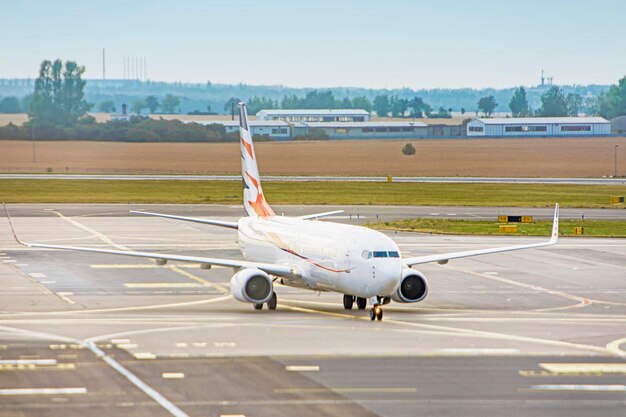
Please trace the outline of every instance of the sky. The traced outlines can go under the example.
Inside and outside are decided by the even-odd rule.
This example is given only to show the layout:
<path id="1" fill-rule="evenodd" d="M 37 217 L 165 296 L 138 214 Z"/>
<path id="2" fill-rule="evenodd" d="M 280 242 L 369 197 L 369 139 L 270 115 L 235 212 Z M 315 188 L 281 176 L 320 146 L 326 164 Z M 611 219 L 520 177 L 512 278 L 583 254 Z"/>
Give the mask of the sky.
<path id="1" fill-rule="evenodd" d="M 0 78 L 35 78 L 42 59 L 71 59 L 86 67 L 86 78 L 102 78 L 102 48 L 106 49 L 106 78 L 122 78 L 124 56 L 146 57 L 148 78 L 152 80 L 307 87 L 426 88 L 498 88 L 538 84 L 542 68 L 558 84 L 612 84 L 626 74 L 626 0 L 485 0 L 407 1 L 321 0 L 317 1 L 127 0 L 18 0 L 0 0 Z"/>

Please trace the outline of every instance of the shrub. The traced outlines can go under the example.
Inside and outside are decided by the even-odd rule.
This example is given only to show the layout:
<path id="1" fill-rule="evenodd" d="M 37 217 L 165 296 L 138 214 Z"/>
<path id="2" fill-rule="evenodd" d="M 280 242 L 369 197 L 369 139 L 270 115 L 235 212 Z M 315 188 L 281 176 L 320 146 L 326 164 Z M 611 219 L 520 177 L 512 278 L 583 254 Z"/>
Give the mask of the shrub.
<path id="1" fill-rule="evenodd" d="M 404 147 L 402 149 L 402 153 L 405 155 L 414 155 L 416 152 L 416 150 L 414 146 L 410 143 L 406 143 Z"/>

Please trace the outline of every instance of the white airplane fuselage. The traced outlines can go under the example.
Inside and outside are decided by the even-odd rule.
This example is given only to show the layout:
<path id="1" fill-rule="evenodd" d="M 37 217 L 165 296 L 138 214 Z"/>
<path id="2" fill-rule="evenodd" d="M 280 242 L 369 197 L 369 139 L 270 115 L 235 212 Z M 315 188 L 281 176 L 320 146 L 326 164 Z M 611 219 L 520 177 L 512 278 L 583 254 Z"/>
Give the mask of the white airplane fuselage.
<path id="1" fill-rule="evenodd" d="M 243 217 L 238 222 L 238 243 L 245 260 L 281 264 L 291 266 L 302 276 L 293 284 L 299 284 L 315 290 L 328 290 L 365 298 L 390 295 L 399 287 L 403 267 L 398 246 L 387 236 L 379 232 L 359 226 L 331 223 L 279 216 Z"/>

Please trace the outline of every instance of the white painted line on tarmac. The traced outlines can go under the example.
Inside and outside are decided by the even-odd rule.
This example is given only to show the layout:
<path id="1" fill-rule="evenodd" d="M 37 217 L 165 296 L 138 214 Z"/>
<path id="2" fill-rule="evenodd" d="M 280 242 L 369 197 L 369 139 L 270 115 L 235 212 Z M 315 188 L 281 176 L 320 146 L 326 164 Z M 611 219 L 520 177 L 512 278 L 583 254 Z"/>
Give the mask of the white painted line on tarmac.
<path id="1" fill-rule="evenodd" d="M 0 365 L 57 365 L 57 360 L 53 359 L 16 359 L 18 360 L 10 359 L 0 360 Z"/>
<path id="2" fill-rule="evenodd" d="M 13 264 L 17 262 L 16 260 L 3 260 L 3 263 L 9 264 Z"/>
<path id="3" fill-rule="evenodd" d="M 207 345 L 207 343 L 205 342 L 194 342 L 192 343 L 193 347 L 206 347 Z"/>
<path id="4" fill-rule="evenodd" d="M 454 354 L 514 354 L 519 354 L 520 350 L 512 348 L 444 348 L 442 349 L 436 349 L 437 352 L 447 353 Z"/>
<path id="5" fill-rule="evenodd" d="M 221 417 L 247 417 L 243 414 L 223 414 L 221 415 L 219 416 Z"/>
<path id="6" fill-rule="evenodd" d="M 121 344 L 128 343 L 131 341 L 128 339 L 111 339 L 111 343 L 114 344 Z"/>
<path id="7" fill-rule="evenodd" d="M 15 266 L 20 267 L 27 267 L 28 265 L 29 264 L 21 263 L 16 263 Z"/>
<path id="8" fill-rule="evenodd" d="M 177 348 L 184 348 L 188 347 L 188 344 L 184 342 L 176 342 L 175 345 Z"/>
<path id="9" fill-rule="evenodd" d="M 46 278 L 46 274 L 42 273 L 38 273 L 36 272 L 34 273 L 29 273 L 29 276 L 36 279 L 45 278 Z"/>
<path id="10" fill-rule="evenodd" d="M 234 342 L 214 342 L 214 347 L 236 347 L 236 343 Z"/>
<path id="11" fill-rule="evenodd" d="M 157 356 L 155 354 L 147 352 L 137 352 L 139 353 L 134 353 L 134 355 L 135 359 L 142 360 L 156 359 Z"/>
<path id="12" fill-rule="evenodd" d="M 552 373 L 559 374 L 570 374 L 591 373 L 614 374 L 626 374 L 626 363 L 540 363 L 539 366 L 544 369 Z"/>
<path id="13" fill-rule="evenodd" d="M 55 281 L 53 281 L 49 280 L 47 281 L 40 281 L 40 284 L 53 284 L 57 282 Z"/>
<path id="14" fill-rule="evenodd" d="M 56 294 L 63 300 L 69 304 L 75 304 L 75 301 L 71 300 L 68 296 L 73 295 L 73 292 L 57 292 Z"/>
<path id="15" fill-rule="evenodd" d="M 130 343 L 118 343 L 116 346 L 121 349 L 136 349 L 138 346 L 138 344 Z"/>
<path id="16" fill-rule="evenodd" d="M 321 367 L 312 365 L 310 366 L 290 365 L 292 366 L 287 366 L 285 367 L 286 371 L 297 372 L 312 372 L 319 371 Z"/>
<path id="17" fill-rule="evenodd" d="M 87 342 L 87 346 L 90 350 L 133 384 L 158 403 L 162 407 L 175 417 L 189 417 L 188 415 L 154 389 L 148 385 L 135 375 L 100 349 L 92 342 Z"/>
<path id="18" fill-rule="evenodd" d="M 165 372 L 167 373 L 162 373 L 161 375 L 163 379 L 183 379 L 185 378 L 185 374 L 181 372 Z"/>
<path id="19" fill-rule="evenodd" d="M 161 288 L 192 288 L 201 287 L 201 285 L 197 283 L 171 283 L 163 282 L 161 283 L 124 283 L 124 286 L 128 288 L 146 289 Z"/>
<path id="20" fill-rule="evenodd" d="M 30 388 L 8 389 L 0 389 L 0 395 L 47 395 L 70 394 L 86 394 L 87 390 L 84 386 L 79 388 Z"/>
<path id="21" fill-rule="evenodd" d="M 626 385 L 533 385 L 530 390 L 547 391 L 576 391 L 599 392 L 626 392 Z"/>

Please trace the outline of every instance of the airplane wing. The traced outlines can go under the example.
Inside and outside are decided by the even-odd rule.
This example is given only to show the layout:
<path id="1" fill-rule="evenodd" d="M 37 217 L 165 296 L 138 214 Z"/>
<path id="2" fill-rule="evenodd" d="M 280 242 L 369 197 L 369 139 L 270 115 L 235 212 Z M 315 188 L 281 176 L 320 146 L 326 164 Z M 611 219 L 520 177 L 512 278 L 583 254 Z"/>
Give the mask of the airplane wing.
<path id="1" fill-rule="evenodd" d="M 15 240 L 19 244 L 26 247 L 42 248 L 88 252 L 136 257 L 153 259 L 157 261 L 170 261 L 191 262 L 219 266 L 237 268 L 256 268 L 264 271 L 270 274 L 286 277 L 296 277 L 300 275 L 297 270 L 291 267 L 285 265 L 234 260 L 215 258 L 210 258 L 169 254 L 116 250 L 100 249 L 94 248 L 31 243 L 21 241 L 16 234 L 11 219 L 5 206 L 4 208 Z"/>
<path id="2" fill-rule="evenodd" d="M 454 259 L 504 252 L 543 247 L 555 245 L 558 239 L 558 229 L 559 207 L 557 203 L 555 210 L 551 237 L 549 241 L 530 244 L 508 246 L 496 248 L 482 249 L 431 255 L 421 256 L 404 259 L 406 265 L 410 267 L 414 265 L 435 262 L 442 264 L 446 264 L 449 260 Z"/>
<path id="3" fill-rule="evenodd" d="M 238 222 L 232 222 L 217 220 L 187 217 L 172 215 L 156 213 L 147 212 L 139 211 L 130 211 L 130 213 L 159 217 L 172 219 L 186 221 L 194 222 L 212 225 L 235 229 L 238 229 Z"/>
<path id="4" fill-rule="evenodd" d="M 332 211 L 320 213 L 306 215 L 304 216 L 300 216 L 299 219 L 303 220 L 316 219 L 324 217 L 342 213 L 345 211 L 343 210 L 335 210 L 337 211 Z"/>

